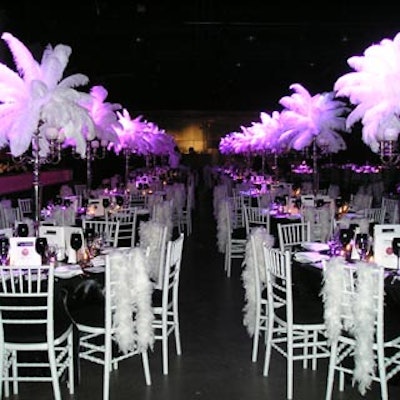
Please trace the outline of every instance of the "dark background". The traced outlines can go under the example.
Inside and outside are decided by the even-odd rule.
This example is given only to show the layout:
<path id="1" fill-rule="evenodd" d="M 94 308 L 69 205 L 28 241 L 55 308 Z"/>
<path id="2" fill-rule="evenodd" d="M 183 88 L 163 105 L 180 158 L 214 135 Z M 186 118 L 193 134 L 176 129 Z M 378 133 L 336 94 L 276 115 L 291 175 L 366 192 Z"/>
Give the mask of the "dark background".
<path id="1" fill-rule="evenodd" d="M 102 84 L 109 90 L 109 101 L 118 102 L 132 111 L 138 110 L 232 110 L 271 111 L 279 108 L 279 98 L 290 93 L 289 84 L 299 82 L 313 94 L 332 90 L 333 84 L 340 75 L 350 71 L 346 61 L 349 56 L 362 53 L 366 47 L 387 37 L 392 38 L 400 29 L 399 4 L 388 5 L 381 1 L 369 5 L 346 1 L 326 2 L 317 4 L 259 1 L 220 1 L 206 0 L 184 1 L 157 0 L 153 1 L 90 0 L 70 1 L 8 1 L 0 1 L 0 31 L 10 31 L 40 56 L 45 45 L 63 43 L 72 46 L 72 54 L 68 67 L 68 73 L 81 72 L 90 77 L 90 85 Z M 0 58 L 7 60 L 8 52 L 3 43 L 0 49 Z"/>

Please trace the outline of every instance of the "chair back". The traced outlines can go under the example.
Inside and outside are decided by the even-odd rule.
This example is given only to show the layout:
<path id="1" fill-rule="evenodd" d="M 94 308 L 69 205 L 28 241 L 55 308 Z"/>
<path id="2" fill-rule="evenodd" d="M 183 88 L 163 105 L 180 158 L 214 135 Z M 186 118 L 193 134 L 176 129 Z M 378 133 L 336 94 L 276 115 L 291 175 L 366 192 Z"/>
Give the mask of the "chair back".
<path id="1" fill-rule="evenodd" d="M 304 242 L 311 241 L 311 225 L 309 221 L 304 222 L 300 222 L 284 224 L 278 223 L 278 237 L 279 247 L 281 251 L 289 250 L 292 251 L 294 247 L 300 245 Z"/>
<path id="2" fill-rule="evenodd" d="M 129 207 L 127 208 L 122 208 L 108 216 L 108 212 L 106 215 L 106 219 L 110 221 L 119 221 L 119 228 L 117 237 L 118 246 L 130 247 L 134 247 L 136 242 L 136 235 L 137 213 L 137 207 Z"/>
<path id="3" fill-rule="evenodd" d="M 18 336 L 18 329 L 23 331 L 28 329 L 32 332 L 40 332 L 41 341 L 54 341 L 54 320 L 53 315 L 54 299 L 54 267 L 49 265 L 33 266 L 0 266 L 0 323 L 2 327 L 0 330 L 0 336 L 3 335 L 2 340 L 8 341 L 12 341 L 14 336 Z"/>
<path id="4" fill-rule="evenodd" d="M 178 298 L 179 284 L 184 241 L 184 235 L 182 232 L 177 239 L 168 241 L 167 246 L 165 261 L 164 273 L 162 291 L 162 309 L 167 310 L 169 302 L 177 302 Z"/>
<path id="5" fill-rule="evenodd" d="M 33 213 L 32 206 L 32 202 L 33 202 L 32 198 L 19 198 L 18 201 L 18 206 L 22 217 L 32 217 L 32 211 Z"/>
<path id="6" fill-rule="evenodd" d="M 270 230 L 270 216 L 269 211 L 264 208 L 260 207 L 252 207 L 244 205 L 243 207 L 244 211 L 244 215 L 246 232 L 248 235 L 253 227 L 264 227 L 269 234 Z"/>
<path id="7" fill-rule="evenodd" d="M 374 208 L 365 208 L 363 211 L 365 219 L 366 218 L 369 220 L 378 224 L 384 224 L 384 222 L 386 214 L 386 208 L 384 207 L 378 207 Z"/>
<path id="8" fill-rule="evenodd" d="M 152 220 L 141 222 L 139 227 L 140 239 L 139 245 L 142 249 L 147 251 L 148 263 L 148 272 L 150 277 L 156 284 L 156 288 L 160 289 L 162 288 L 166 251 L 168 227 L 164 224 Z"/>
<path id="9" fill-rule="evenodd" d="M 84 231 L 89 228 L 94 230 L 95 234 L 100 236 L 103 240 L 105 246 L 116 247 L 118 246 L 118 238 L 120 226 L 120 221 L 91 220 L 85 219 L 84 218 L 82 227 Z"/>
<path id="10" fill-rule="evenodd" d="M 283 251 L 279 249 L 264 246 L 265 268 L 268 301 L 269 313 L 270 316 L 274 315 L 276 308 L 286 307 L 286 322 L 290 328 L 293 324 L 293 308 L 292 285 L 291 262 L 291 256 L 289 251 Z"/>
<path id="11" fill-rule="evenodd" d="M 154 345 L 154 332 L 152 327 L 153 315 L 151 303 L 152 284 L 147 273 L 147 269 L 146 265 L 147 261 L 144 251 L 138 247 L 130 249 L 113 249 L 110 253 L 106 255 L 105 278 L 105 330 L 114 336 L 122 353 L 126 353 L 134 351 L 141 352 Z"/>
<path id="12" fill-rule="evenodd" d="M 255 317 L 260 314 L 261 306 L 262 292 L 266 285 L 264 253 L 264 245 L 272 247 L 274 239 L 264 227 L 257 227 L 249 234 L 246 246 L 246 250 L 241 277 L 245 291 L 245 305 L 243 309 L 244 314 L 243 319 L 243 323 L 251 336 L 254 334 L 255 322 Z"/>
<path id="13" fill-rule="evenodd" d="M 360 261 L 350 265 L 345 263 L 341 257 L 335 257 L 327 261 L 324 270 L 324 282 L 322 290 L 324 305 L 324 317 L 327 329 L 328 340 L 332 343 L 336 341 L 343 335 L 347 343 L 350 337 L 354 338 L 355 344 L 352 348 L 354 355 L 354 380 L 359 383 L 361 392 L 370 386 L 376 366 L 376 360 L 374 356 L 374 348 L 378 347 L 383 354 L 384 332 L 384 268 L 373 264 Z"/>
<path id="14" fill-rule="evenodd" d="M 384 224 L 385 223 L 396 224 L 399 222 L 399 200 L 385 197 L 383 197 L 381 203 L 381 207 L 384 207 L 386 211 L 385 220 Z"/>

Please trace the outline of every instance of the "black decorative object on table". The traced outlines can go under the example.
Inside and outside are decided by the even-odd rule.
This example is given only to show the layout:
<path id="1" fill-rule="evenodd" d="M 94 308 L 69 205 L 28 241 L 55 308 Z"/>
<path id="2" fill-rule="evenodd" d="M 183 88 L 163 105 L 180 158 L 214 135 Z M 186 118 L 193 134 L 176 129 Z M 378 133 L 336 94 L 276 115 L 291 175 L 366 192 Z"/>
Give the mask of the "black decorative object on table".
<path id="1" fill-rule="evenodd" d="M 16 231 L 17 237 L 27 237 L 29 233 L 29 229 L 27 224 L 25 223 L 18 223 Z"/>
<path id="2" fill-rule="evenodd" d="M 43 237 L 37 237 L 35 243 L 35 248 L 36 252 L 40 255 L 42 260 L 42 264 L 46 264 L 47 262 L 46 258 L 48 250 L 48 245 L 47 238 Z"/>
<path id="3" fill-rule="evenodd" d="M 71 248 L 76 251 L 76 259 L 78 262 L 78 252 L 81 247 L 82 247 L 83 243 L 81 234 L 77 232 L 75 232 L 71 234 L 70 241 Z"/>
<path id="4" fill-rule="evenodd" d="M 0 257 L 1 265 L 6 265 L 7 263 L 8 254 L 9 248 L 9 238 L 7 237 L 0 237 Z"/>
<path id="5" fill-rule="evenodd" d="M 104 208 L 108 208 L 109 207 L 111 203 L 109 198 L 105 197 L 102 200 L 102 204 Z"/>
<path id="6" fill-rule="evenodd" d="M 352 234 L 350 230 L 351 229 L 340 229 L 339 234 L 339 240 L 342 245 L 343 249 L 345 247 L 351 242 Z"/>
<path id="7" fill-rule="evenodd" d="M 393 252 L 397 257 L 397 272 L 399 271 L 400 261 L 400 237 L 394 237 L 392 240 L 392 248 Z"/>
<path id="8" fill-rule="evenodd" d="M 355 247 L 360 256 L 361 261 L 362 260 L 366 260 L 365 259 L 368 253 L 370 244 L 369 241 L 369 235 L 366 233 L 357 233 L 355 237 Z"/>

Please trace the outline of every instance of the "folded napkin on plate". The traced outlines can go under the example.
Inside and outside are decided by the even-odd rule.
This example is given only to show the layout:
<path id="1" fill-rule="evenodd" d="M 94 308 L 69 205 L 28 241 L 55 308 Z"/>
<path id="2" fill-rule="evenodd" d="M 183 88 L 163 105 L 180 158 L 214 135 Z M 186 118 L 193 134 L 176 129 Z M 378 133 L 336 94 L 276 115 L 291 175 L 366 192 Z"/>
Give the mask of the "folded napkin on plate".
<path id="1" fill-rule="evenodd" d="M 323 259 L 328 260 L 329 256 L 316 252 L 299 252 L 295 253 L 294 258 L 297 262 L 304 263 L 314 263 L 322 261 Z"/>
<path id="2" fill-rule="evenodd" d="M 327 251 L 329 250 L 329 246 L 327 243 L 315 242 L 303 242 L 301 246 L 305 249 L 310 251 L 315 252 Z"/>
<path id="3" fill-rule="evenodd" d="M 71 278 L 78 275 L 82 274 L 83 272 L 81 268 L 78 264 L 72 264 L 68 265 L 62 265 L 55 268 L 54 275 L 57 277 L 67 279 Z"/>
<path id="4" fill-rule="evenodd" d="M 85 268 L 85 272 L 94 273 L 101 273 L 105 271 L 105 266 L 103 265 L 99 265 L 97 266 L 93 266 Z"/>

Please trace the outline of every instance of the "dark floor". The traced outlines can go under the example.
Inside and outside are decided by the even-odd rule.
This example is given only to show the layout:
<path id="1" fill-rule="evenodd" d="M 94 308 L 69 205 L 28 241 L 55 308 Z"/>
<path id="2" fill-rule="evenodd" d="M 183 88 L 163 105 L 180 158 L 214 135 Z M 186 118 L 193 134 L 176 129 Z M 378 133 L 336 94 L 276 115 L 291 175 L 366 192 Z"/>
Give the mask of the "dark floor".
<path id="1" fill-rule="evenodd" d="M 251 349 L 252 341 L 242 324 L 243 292 L 240 279 L 240 262 L 235 260 L 231 279 L 226 278 L 223 269 L 223 256 L 216 251 L 216 227 L 212 216 L 210 192 L 199 189 L 194 218 L 194 232 L 185 242 L 183 267 L 181 275 L 180 298 L 180 312 L 182 347 L 183 354 L 179 357 L 175 356 L 172 337 L 170 343 L 170 370 L 168 376 L 162 376 L 161 368 L 160 346 L 158 342 L 150 356 L 152 384 L 149 388 L 145 384 L 140 358 L 127 360 L 121 363 L 118 371 L 112 373 L 110 395 L 110 400 L 189 400 L 194 399 L 215 400 L 251 400 L 266 399 L 277 400 L 286 398 L 286 363 L 282 357 L 274 353 L 271 361 L 270 374 L 268 378 L 262 376 L 264 349 L 260 346 L 258 363 L 251 363 Z M 303 370 L 300 364 L 295 364 L 294 377 L 294 400 L 322 400 L 325 395 L 327 361 L 321 361 L 318 371 Z M 74 399 L 102 399 L 102 366 L 81 362 L 81 382 L 77 387 Z M 52 399 L 51 385 L 45 382 L 35 384 L 21 384 L 19 400 Z M 364 398 L 348 383 L 344 394 L 339 394 L 336 386 L 332 399 L 343 400 L 364 399 L 375 400 L 380 398 L 379 386 L 375 383 Z M 392 400 L 400 397 L 400 383 L 389 385 L 389 395 Z M 70 399 L 69 395 L 63 390 L 63 399 Z"/>

